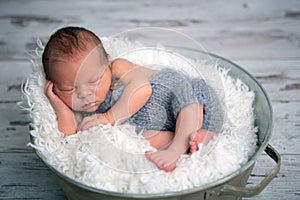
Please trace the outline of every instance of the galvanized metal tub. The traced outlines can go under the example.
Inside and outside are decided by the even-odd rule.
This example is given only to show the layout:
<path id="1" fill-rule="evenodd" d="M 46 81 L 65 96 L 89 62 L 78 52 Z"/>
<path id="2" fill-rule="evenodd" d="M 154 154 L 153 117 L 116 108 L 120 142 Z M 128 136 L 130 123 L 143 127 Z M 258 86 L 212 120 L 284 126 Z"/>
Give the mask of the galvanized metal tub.
<path id="1" fill-rule="evenodd" d="M 213 54 L 208 53 L 193 49 L 172 47 L 174 50 L 187 57 L 198 59 L 210 59 L 218 61 L 219 65 L 225 68 L 230 69 L 229 74 L 231 77 L 241 79 L 251 90 L 255 92 L 254 112 L 256 117 L 255 124 L 259 129 L 258 134 L 258 148 L 254 155 L 249 160 L 249 161 L 236 171 L 212 183 L 191 189 L 175 192 L 155 194 L 126 194 L 115 192 L 107 191 L 87 186 L 68 177 L 51 166 L 37 150 L 37 154 L 46 165 L 53 173 L 57 179 L 66 195 L 69 200 L 99 199 L 104 200 L 110 200 L 143 199 L 190 200 L 221 199 L 225 200 L 240 199 L 243 197 L 251 197 L 260 193 L 276 175 L 280 171 L 281 158 L 277 151 L 270 145 L 268 143 L 271 137 L 271 133 L 273 128 L 273 114 L 270 100 L 264 89 L 252 75 L 234 63 L 228 60 Z M 255 186 L 247 187 L 247 181 L 257 159 L 264 150 L 275 162 L 275 166 L 262 181 L 261 183 Z"/>

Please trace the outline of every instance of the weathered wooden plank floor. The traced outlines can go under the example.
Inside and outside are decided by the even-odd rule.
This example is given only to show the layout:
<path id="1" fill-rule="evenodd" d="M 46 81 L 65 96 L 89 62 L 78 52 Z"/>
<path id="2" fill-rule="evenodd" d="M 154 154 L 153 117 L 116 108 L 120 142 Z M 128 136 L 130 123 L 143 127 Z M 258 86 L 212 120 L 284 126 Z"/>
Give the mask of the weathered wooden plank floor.
<path id="1" fill-rule="evenodd" d="M 26 51 L 34 49 L 36 39 L 40 38 L 44 41 L 58 28 L 65 25 L 73 25 L 84 26 L 95 31 L 100 36 L 107 36 L 138 27 L 152 26 L 170 28 L 188 35 L 198 41 L 209 51 L 227 58 L 237 63 L 253 74 L 264 87 L 269 94 L 273 104 L 275 125 L 272 138 L 270 142 L 282 155 L 282 170 L 261 194 L 250 199 L 300 199 L 300 119 L 300 14 L 300 1 L 294 0 L 285 1 L 277 0 L 255 0 L 247 2 L 232 0 L 224 2 L 215 0 L 207 1 L 190 0 L 186 1 L 175 0 L 157 1 L 120 1 L 101 1 L 93 0 L 86 2 L 77 0 L 64 2 L 60 1 L 42 1 L 34 0 L 28 1 L 14 0 L 8 1 L 2 0 L 0 4 L 0 139 L 0 199 L 66 199 L 62 191 L 49 171 L 37 157 L 32 149 L 25 145 L 29 142 L 28 125 L 30 120 L 25 112 L 16 107 L 16 102 L 21 100 L 20 86 L 22 82 L 30 72 L 31 68 Z M 249 180 L 249 186 L 257 184 L 274 165 L 267 156 L 263 154 L 259 158 L 256 166 Z"/>

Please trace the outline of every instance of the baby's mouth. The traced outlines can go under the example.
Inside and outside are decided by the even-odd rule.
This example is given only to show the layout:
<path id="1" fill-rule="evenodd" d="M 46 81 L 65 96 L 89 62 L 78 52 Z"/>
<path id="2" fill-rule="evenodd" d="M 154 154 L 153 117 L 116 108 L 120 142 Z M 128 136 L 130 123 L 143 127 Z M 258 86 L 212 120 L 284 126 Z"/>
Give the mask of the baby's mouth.
<path id="1" fill-rule="evenodd" d="M 82 106 L 83 111 L 84 110 L 94 107 L 99 103 L 96 102 L 90 102 L 92 103 L 87 103 Z"/>

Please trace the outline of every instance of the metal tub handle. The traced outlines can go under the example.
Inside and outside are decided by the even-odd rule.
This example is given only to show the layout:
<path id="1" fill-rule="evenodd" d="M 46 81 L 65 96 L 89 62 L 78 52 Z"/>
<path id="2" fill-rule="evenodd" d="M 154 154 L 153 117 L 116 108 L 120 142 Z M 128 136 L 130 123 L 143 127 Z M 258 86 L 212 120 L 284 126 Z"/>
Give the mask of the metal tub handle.
<path id="1" fill-rule="evenodd" d="M 275 167 L 271 170 L 269 174 L 256 186 L 252 187 L 241 187 L 229 185 L 225 185 L 221 190 L 221 193 L 224 194 L 233 195 L 239 197 L 251 197 L 256 195 L 260 193 L 273 179 L 276 176 L 280 169 L 281 162 L 281 158 L 279 154 L 272 146 L 268 144 L 265 150 L 265 151 L 276 163 Z"/>

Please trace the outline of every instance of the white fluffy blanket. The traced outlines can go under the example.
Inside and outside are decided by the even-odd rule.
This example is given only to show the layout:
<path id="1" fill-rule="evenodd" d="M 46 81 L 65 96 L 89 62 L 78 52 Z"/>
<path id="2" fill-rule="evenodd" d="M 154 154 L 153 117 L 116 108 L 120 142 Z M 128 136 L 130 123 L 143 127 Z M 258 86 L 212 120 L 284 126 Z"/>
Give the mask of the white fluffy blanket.
<path id="1" fill-rule="evenodd" d="M 226 69 L 218 68 L 217 63 L 208 61 L 194 60 L 184 57 L 177 53 L 171 52 L 162 47 L 152 48 L 145 48 L 141 45 L 123 40 L 114 40 L 104 39 L 106 48 L 112 57 L 120 56 L 142 65 L 149 65 L 156 64 L 162 66 L 167 66 L 182 70 L 194 76 L 202 76 L 218 91 L 219 97 L 222 101 L 226 117 L 222 131 L 206 146 L 199 145 L 200 150 L 192 155 L 184 155 L 178 160 L 176 169 L 170 173 L 158 170 L 154 165 L 145 158 L 144 151 L 153 149 L 143 137 L 134 133 L 134 127 L 127 124 L 118 125 L 114 127 L 110 125 L 101 125 L 65 138 L 58 130 L 55 113 L 44 94 L 44 87 L 45 81 L 41 61 L 41 50 L 37 50 L 37 55 L 33 61 L 33 71 L 24 86 L 24 95 L 26 104 L 31 116 L 33 129 L 30 133 L 34 138 L 32 146 L 42 153 L 44 160 L 67 176 L 87 185 L 106 190 L 127 193 L 161 193 L 182 190 L 202 186 L 222 178 L 238 169 L 247 162 L 249 157 L 255 152 L 257 139 L 252 104 L 255 96 L 242 81 L 228 76 Z"/>

